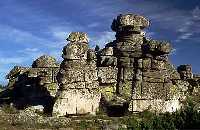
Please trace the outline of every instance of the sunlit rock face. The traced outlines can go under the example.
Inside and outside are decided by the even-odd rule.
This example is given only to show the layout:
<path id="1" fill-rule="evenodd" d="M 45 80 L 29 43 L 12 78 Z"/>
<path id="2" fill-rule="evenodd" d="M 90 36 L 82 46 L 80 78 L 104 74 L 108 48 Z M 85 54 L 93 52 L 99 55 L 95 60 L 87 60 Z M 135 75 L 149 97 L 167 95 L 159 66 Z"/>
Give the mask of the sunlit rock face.
<path id="1" fill-rule="evenodd" d="M 114 97 L 118 97 L 125 100 L 118 101 L 114 98 L 110 98 L 107 93 L 102 93 L 103 97 L 108 97 L 107 102 L 115 105 L 114 101 L 119 105 L 123 106 L 125 102 L 129 102 L 129 106 L 128 110 L 134 112 L 142 111 L 147 109 L 149 110 L 163 112 L 167 111 L 171 112 L 181 108 L 181 104 L 179 101 L 187 92 L 189 85 L 187 81 L 183 81 L 180 77 L 180 75 L 174 67 L 169 63 L 168 56 L 172 49 L 170 43 L 166 41 L 150 40 L 145 37 L 145 32 L 142 30 L 150 25 L 149 20 L 142 16 L 137 15 L 133 14 L 121 14 L 114 19 L 111 27 L 116 33 L 116 40 L 110 43 L 106 44 L 105 48 L 100 51 L 98 58 L 98 67 L 101 68 L 99 77 L 104 77 L 101 79 L 105 79 L 105 75 L 109 76 L 108 71 L 101 71 L 113 67 L 112 72 L 115 72 L 116 77 L 111 80 L 109 79 L 107 83 L 112 80 L 113 82 L 115 93 L 111 95 Z M 108 55 L 106 55 L 106 51 Z M 101 82 L 106 80 L 102 80 Z"/>
<path id="2" fill-rule="evenodd" d="M 40 57 L 33 62 L 32 67 L 33 68 L 50 68 L 59 67 L 59 64 L 57 63 L 55 58 L 47 55 L 44 55 Z"/>
<path id="3" fill-rule="evenodd" d="M 99 106 L 101 95 L 99 91 L 99 83 L 98 81 L 97 70 L 95 52 L 91 50 L 88 49 L 88 39 L 86 34 L 85 33 L 77 32 L 72 32 L 67 39 L 69 42 L 63 49 L 63 54 L 62 56 L 64 60 L 62 61 L 59 72 L 57 76 L 58 82 L 60 86 L 56 97 L 56 101 L 53 108 L 53 114 L 57 116 L 61 116 L 73 114 L 95 114 Z"/>

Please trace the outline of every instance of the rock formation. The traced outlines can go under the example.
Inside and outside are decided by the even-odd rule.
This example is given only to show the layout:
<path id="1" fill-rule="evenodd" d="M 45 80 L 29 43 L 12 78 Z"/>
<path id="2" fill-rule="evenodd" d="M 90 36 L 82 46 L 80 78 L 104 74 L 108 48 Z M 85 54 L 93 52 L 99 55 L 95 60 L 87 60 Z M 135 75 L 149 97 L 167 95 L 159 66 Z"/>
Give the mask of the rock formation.
<path id="1" fill-rule="evenodd" d="M 84 114 L 91 113 L 91 114 L 96 112 L 99 106 L 99 102 L 101 97 L 101 95 L 99 91 L 99 84 L 97 75 L 96 58 L 95 53 L 93 50 L 89 50 L 88 47 L 88 39 L 86 33 L 74 32 L 69 35 L 68 39 L 66 39 L 70 42 L 63 48 L 63 54 L 62 56 L 64 60 L 62 61 L 59 72 L 57 76 L 58 82 L 60 87 L 59 88 L 53 110 L 53 114 L 57 115 L 58 116 L 63 116 L 69 114 Z"/>
<path id="2" fill-rule="evenodd" d="M 142 111 L 146 109 L 153 109 L 157 111 L 172 111 L 177 109 L 181 106 L 177 104 L 172 108 L 166 106 L 172 102 L 169 101 L 180 98 L 171 93 L 170 89 L 174 86 L 177 90 L 179 86 L 176 86 L 176 80 L 180 79 L 179 75 L 173 67 L 168 60 L 168 55 L 172 49 L 169 43 L 155 40 L 150 40 L 145 37 L 145 33 L 141 30 L 149 26 L 149 21 L 145 18 L 141 16 L 130 14 L 126 15 L 120 15 L 113 21 L 112 26 L 113 31 L 116 31 L 116 39 L 113 43 L 109 43 L 106 47 L 113 47 L 114 51 L 114 56 L 117 57 L 118 75 L 117 81 L 118 81 L 116 88 L 118 94 L 123 96 L 128 94 L 128 97 L 132 97 L 131 98 L 129 109 L 131 111 Z M 171 101 L 174 103 L 177 101 Z"/>
<path id="3" fill-rule="evenodd" d="M 32 68 L 16 66 L 11 70 L 7 77 L 9 80 L 8 89 L 4 93 L 0 94 L 1 96 L 0 97 L 6 97 L 10 99 L 9 103 L 10 102 L 14 103 L 16 107 L 21 109 L 28 106 L 37 105 L 43 105 L 45 109 L 48 109 L 48 110 L 45 111 L 49 111 L 50 106 L 51 108 L 53 103 L 53 98 L 55 97 L 58 87 L 57 81 L 56 78 L 59 68 L 59 64 L 56 62 L 55 58 L 48 56 L 44 55 L 35 60 L 32 65 Z"/>
<path id="4" fill-rule="evenodd" d="M 169 62 L 168 57 L 172 49 L 171 44 L 166 41 L 159 41 L 146 38 L 143 29 L 149 26 L 149 20 L 142 16 L 132 14 L 118 15 L 113 21 L 111 28 L 116 32 L 116 40 L 105 45 L 105 48 L 99 50 L 98 47 L 94 50 L 88 47 L 89 40 L 86 33 L 80 32 L 72 32 L 66 40 L 70 42 L 64 47 L 62 56 L 63 60 L 60 67 L 52 57 L 42 56 L 33 63 L 32 68 L 16 67 L 12 70 L 8 76 L 9 81 L 9 86 L 19 88 L 21 85 L 27 87 L 31 86 L 35 88 L 41 87 L 45 88 L 51 97 L 55 97 L 55 101 L 53 105 L 52 99 L 47 106 L 53 106 L 52 111 L 53 115 L 60 116 L 78 114 L 94 114 L 100 109 L 102 109 L 112 116 L 121 116 L 127 111 L 134 112 L 138 112 L 146 110 L 161 112 L 172 112 L 181 108 L 183 99 L 185 100 L 186 95 L 194 93 L 198 95 L 199 90 L 200 76 L 192 74 L 192 70 L 190 65 L 182 65 L 175 69 L 173 65 Z M 22 93 L 27 94 L 26 89 Z M 57 85 L 60 88 L 57 90 Z"/>

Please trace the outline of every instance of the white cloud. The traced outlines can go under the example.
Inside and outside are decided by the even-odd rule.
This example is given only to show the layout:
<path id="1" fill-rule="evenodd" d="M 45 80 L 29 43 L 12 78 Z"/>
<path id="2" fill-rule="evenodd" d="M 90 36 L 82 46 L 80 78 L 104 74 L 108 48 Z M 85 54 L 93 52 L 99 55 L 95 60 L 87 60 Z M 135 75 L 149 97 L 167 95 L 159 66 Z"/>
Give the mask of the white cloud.
<path id="1" fill-rule="evenodd" d="M 18 52 L 22 53 L 26 53 L 37 52 L 39 51 L 39 48 L 26 48 L 22 50 L 18 50 Z"/>
<path id="2" fill-rule="evenodd" d="M 193 25 L 193 21 L 190 19 L 188 19 L 181 27 L 177 29 L 177 32 L 183 33 L 187 32 L 190 26 Z"/>
<path id="3" fill-rule="evenodd" d="M 93 28 L 99 26 L 101 24 L 97 22 L 93 22 L 95 23 L 88 24 L 89 29 L 90 28 Z"/>
<path id="4" fill-rule="evenodd" d="M 53 31 L 53 36 L 57 39 L 61 41 L 65 40 L 65 39 L 68 34 L 68 32 L 62 31 Z"/>
<path id="5" fill-rule="evenodd" d="M 34 60 L 38 57 L 44 54 L 45 53 L 38 48 L 26 48 L 24 49 L 18 50 L 16 53 L 16 55 L 19 55 L 17 56 L 23 58 L 23 62 L 28 62 L 26 61 Z"/>
<path id="6" fill-rule="evenodd" d="M 198 6 L 197 6 L 191 11 L 190 16 L 188 16 L 185 20 L 185 21 L 177 30 L 178 33 L 180 33 L 176 40 L 176 42 L 181 42 L 179 41 L 190 39 L 190 40 L 194 40 L 198 41 L 200 39 L 196 37 L 195 38 L 195 34 L 198 34 L 199 36 L 200 32 L 200 23 L 199 25 L 200 21 L 200 10 Z"/>
<path id="7" fill-rule="evenodd" d="M 1 66 L 2 65 L 9 64 L 19 64 L 23 62 L 24 60 L 24 58 L 22 57 L 4 57 L 2 58 L 1 56 L 0 61 Z"/>
<path id="8" fill-rule="evenodd" d="M 196 6 L 194 10 L 193 8 L 192 14 L 194 19 L 199 20 L 200 20 L 200 11 L 199 6 Z"/>
<path id="9" fill-rule="evenodd" d="M 190 39 L 192 37 L 193 33 L 187 32 L 188 33 L 183 33 L 183 34 L 179 36 L 177 40 L 180 40 L 178 41 L 183 40 Z"/>
<path id="10" fill-rule="evenodd" d="M 107 31 L 103 32 L 101 32 L 101 33 L 93 37 L 91 37 L 91 42 L 93 43 L 92 46 L 93 47 L 96 45 L 98 45 L 102 48 L 105 44 L 114 40 L 115 38 L 115 32 Z"/>
<path id="11" fill-rule="evenodd" d="M 0 25 L 1 30 L 0 33 L 0 38 L 7 41 L 8 40 L 13 41 L 11 42 L 16 43 L 22 46 L 22 45 L 25 46 L 37 46 L 45 48 L 46 47 L 51 47 L 54 43 L 54 42 L 46 38 L 45 38 L 38 36 L 35 35 L 27 31 L 22 30 L 17 28 L 15 28 L 11 26 L 4 25 Z"/>

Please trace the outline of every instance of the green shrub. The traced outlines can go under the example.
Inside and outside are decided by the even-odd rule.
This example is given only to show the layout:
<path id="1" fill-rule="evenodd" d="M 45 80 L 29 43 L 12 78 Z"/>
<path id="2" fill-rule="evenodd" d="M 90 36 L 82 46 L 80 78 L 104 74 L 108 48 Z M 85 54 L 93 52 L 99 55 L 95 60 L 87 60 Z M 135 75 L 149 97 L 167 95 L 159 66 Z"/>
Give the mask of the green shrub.
<path id="1" fill-rule="evenodd" d="M 84 120 L 82 120 L 79 125 L 81 130 L 85 130 L 86 129 L 90 127 L 88 126 L 90 126 L 88 122 Z"/>
<path id="2" fill-rule="evenodd" d="M 4 88 L 4 86 L 0 84 L 0 93 Z"/>
<path id="3" fill-rule="evenodd" d="M 129 129 L 140 130 L 164 130 L 185 129 L 200 129 L 200 113 L 194 109 L 194 105 L 195 106 L 192 102 L 188 102 L 186 107 L 182 109 L 172 113 L 165 112 L 167 113 L 156 114 L 148 111 L 141 112 L 140 114 L 136 115 L 136 114 L 129 117 L 123 118 L 123 121 L 120 123 L 123 123 L 127 125 Z"/>
<path id="4" fill-rule="evenodd" d="M 1 106 L 1 110 L 8 114 L 16 114 L 20 112 L 14 107 L 10 105 L 6 104 L 5 104 Z"/>

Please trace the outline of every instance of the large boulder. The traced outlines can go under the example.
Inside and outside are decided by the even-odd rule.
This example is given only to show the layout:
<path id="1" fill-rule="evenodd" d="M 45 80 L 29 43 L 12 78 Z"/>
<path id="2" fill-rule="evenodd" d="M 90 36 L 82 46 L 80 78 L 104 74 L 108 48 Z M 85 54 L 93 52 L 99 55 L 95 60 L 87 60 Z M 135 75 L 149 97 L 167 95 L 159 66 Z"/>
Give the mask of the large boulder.
<path id="1" fill-rule="evenodd" d="M 55 58 L 47 55 L 44 55 L 40 57 L 33 62 L 32 67 L 35 68 L 44 68 L 55 67 L 59 67 L 59 64 L 57 63 Z"/>
<path id="2" fill-rule="evenodd" d="M 120 14 L 121 15 L 117 16 L 117 18 L 113 20 L 112 27 L 111 25 L 112 30 L 117 32 L 118 31 L 124 31 L 122 30 L 127 29 L 131 31 L 142 31 L 140 30 L 149 26 L 149 21 L 144 17 L 139 15 L 133 14 L 124 14 L 126 15 Z"/>

